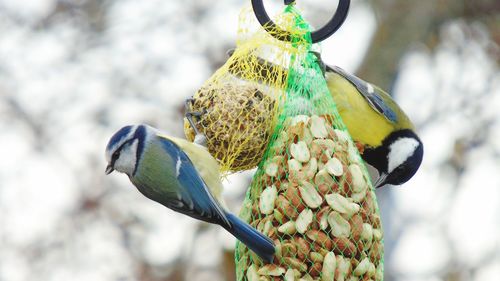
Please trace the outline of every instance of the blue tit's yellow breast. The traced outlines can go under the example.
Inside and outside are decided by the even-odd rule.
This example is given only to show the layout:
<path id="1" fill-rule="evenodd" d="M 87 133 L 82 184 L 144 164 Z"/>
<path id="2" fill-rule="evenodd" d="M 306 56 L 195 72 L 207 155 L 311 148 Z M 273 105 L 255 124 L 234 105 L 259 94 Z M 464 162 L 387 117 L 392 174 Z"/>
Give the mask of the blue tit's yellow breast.
<path id="1" fill-rule="evenodd" d="M 339 113 L 351 136 L 354 140 L 366 145 L 374 147 L 380 146 L 382 142 L 394 129 L 396 126 L 371 107 L 366 100 L 348 80 L 337 74 L 326 72 L 326 78 L 328 87 L 337 106 Z"/>

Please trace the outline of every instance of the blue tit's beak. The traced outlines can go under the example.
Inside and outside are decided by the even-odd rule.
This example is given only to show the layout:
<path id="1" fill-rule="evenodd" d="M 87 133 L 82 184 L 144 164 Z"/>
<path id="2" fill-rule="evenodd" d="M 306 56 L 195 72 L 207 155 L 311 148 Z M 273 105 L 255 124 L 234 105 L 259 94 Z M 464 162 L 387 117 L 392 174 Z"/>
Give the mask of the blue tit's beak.
<path id="1" fill-rule="evenodd" d="M 388 175 L 385 173 L 381 173 L 379 177 L 375 183 L 374 185 L 376 189 L 377 188 L 378 188 L 384 185 Z"/>
<path id="2" fill-rule="evenodd" d="M 112 165 L 110 164 L 108 164 L 105 171 L 105 174 L 108 175 L 114 171 L 114 169 Z"/>

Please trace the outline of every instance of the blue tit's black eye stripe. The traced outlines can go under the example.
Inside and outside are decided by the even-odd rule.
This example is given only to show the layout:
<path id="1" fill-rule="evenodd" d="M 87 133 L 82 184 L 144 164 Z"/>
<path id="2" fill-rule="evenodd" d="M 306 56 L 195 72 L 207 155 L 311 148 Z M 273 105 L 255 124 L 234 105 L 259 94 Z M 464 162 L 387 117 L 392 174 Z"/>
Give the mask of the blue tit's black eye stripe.
<path id="1" fill-rule="evenodd" d="M 139 125 L 134 134 L 134 136 L 131 140 L 137 139 L 138 141 L 138 145 L 136 153 L 136 158 L 138 162 L 140 158 L 144 149 L 144 142 L 146 134 L 146 127 L 143 125 Z M 137 171 L 138 165 L 135 165 L 135 166 L 134 170 L 132 174 L 135 175 L 136 171 Z"/>

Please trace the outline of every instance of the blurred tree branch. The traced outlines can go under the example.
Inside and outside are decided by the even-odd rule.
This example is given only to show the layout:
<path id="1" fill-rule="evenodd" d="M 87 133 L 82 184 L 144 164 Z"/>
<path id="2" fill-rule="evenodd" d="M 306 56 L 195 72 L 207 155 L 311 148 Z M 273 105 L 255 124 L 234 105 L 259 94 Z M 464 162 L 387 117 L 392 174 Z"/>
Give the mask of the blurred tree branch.
<path id="1" fill-rule="evenodd" d="M 378 20 L 378 28 L 374 36 L 371 47 L 367 53 L 363 62 L 358 71 L 358 75 L 364 79 L 374 83 L 385 89 L 390 89 L 397 74 L 399 60 L 409 48 L 416 43 L 423 43 L 432 48 L 437 44 L 439 29 L 443 23 L 451 19 L 462 18 L 468 21 L 478 21 L 486 25 L 490 32 L 492 37 L 498 45 L 500 38 L 500 2 L 496 0 L 478 0 L 474 1 L 460 0 L 432 0 L 410 1 L 384 0 L 371 0 L 374 9 Z"/>

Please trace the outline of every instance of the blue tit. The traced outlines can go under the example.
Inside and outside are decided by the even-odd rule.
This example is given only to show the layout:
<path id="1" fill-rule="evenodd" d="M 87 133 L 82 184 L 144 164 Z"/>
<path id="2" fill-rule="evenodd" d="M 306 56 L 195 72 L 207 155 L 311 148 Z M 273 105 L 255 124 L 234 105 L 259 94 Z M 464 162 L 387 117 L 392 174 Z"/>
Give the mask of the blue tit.
<path id="1" fill-rule="evenodd" d="M 147 197 L 173 210 L 197 219 L 222 226 L 266 262 L 272 261 L 275 250 L 273 241 L 234 215 L 225 210 L 216 198 L 220 196 L 222 185 L 219 174 L 219 165 L 205 147 L 187 141 L 162 134 L 155 129 L 146 125 L 125 126 L 112 136 L 106 148 L 106 158 L 108 162 L 106 174 L 110 173 L 114 170 L 125 173 L 140 192 Z"/>
<path id="2" fill-rule="evenodd" d="M 354 141 L 359 143 L 365 148 L 361 156 L 366 163 L 374 168 L 378 173 L 378 178 L 374 184 L 377 188 L 386 184 L 399 185 L 408 181 L 419 169 L 423 156 L 423 144 L 415 132 L 414 126 L 406 114 L 391 97 L 391 96 L 381 89 L 347 72 L 336 66 L 324 66 L 327 85 L 336 104 L 340 115 Z"/>

